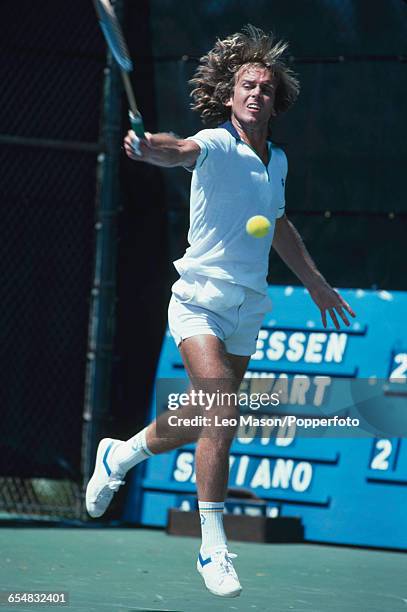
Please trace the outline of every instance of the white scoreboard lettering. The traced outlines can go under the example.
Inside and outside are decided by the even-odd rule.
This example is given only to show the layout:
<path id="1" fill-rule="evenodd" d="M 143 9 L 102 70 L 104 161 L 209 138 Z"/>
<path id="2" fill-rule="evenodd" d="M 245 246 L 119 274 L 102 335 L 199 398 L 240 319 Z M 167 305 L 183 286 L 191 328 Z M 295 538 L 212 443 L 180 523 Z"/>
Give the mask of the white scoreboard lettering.
<path id="1" fill-rule="evenodd" d="M 229 460 L 230 470 L 235 467 L 231 475 L 230 484 L 234 486 L 248 486 L 254 489 L 261 488 L 266 490 L 271 489 L 289 489 L 296 492 L 304 492 L 310 487 L 313 475 L 312 463 L 305 461 L 296 462 L 291 459 L 276 458 L 278 459 L 263 458 L 257 459 L 248 455 L 235 456 L 231 455 Z M 194 467 L 194 453 L 184 451 L 178 455 L 173 473 L 173 477 L 176 482 L 196 482 Z"/>
<path id="2" fill-rule="evenodd" d="M 252 360 L 267 360 L 276 362 L 284 358 L 293 364 L 302 360 L 306 363 L 312 364 L 329 363 L 341 363 L 343 360 L 349 336 L 345 333 L 301 332 L 299 331 L 291 332 L 279 330 L 271 331 L 268 329 L 262 329 L 259 333 L 256 348 L 256 353 L 252 356 Z"/>
<path id="3" fill-rule="evenodd" d="M 183 452 L 178 455 L 175 469 L 173 475 L 174 479 L 178 482 L 195 482 L 196 480 L 194 468 L 194 454 L 190 452 Z"/>
<path id="4" fill-rule="evenodd" d="M 252 372 L 248 371 L 240 388 L 240 392 L 247 391 L 252 394 L 259 393 L 279 393 L 280 404 L 301 405 L 311 404 L 318 407 L 323 404 L 327 390 L 331 384 L 332 380 L 330 376 L 319 375 L 313 376 L 309 376 L 305 374 L 294 374 L 289 377 L 287 373 L 280 373 L 277 377 L 274 373 L 258 372 Z"/>
<path id="5" fill-rule="evenodd" d="M 398 382 L 405 383 L 407 380 L 407 353 L 399 353 L 395 355 L 394 354 L 392 368 L 389 378 L 392 382 Z"/>
<path id="6" fill-rule="evenodd" d="M 392 454 L 393 450 L 393 445 L 391 440 L 387 439 L 380 439 L 375 441 L 374 448 L 374 455 L 370 464 L 370 468 L 374 470 L 379 470 L 386 471 L 390 469 L 390 458 Z"/>
<path id="7" fill-rule="evenodd" d="M 251 444 L 255 438 L 259 440 L 259 443 L 263 446 L 268 446 L 272 438 L 272 434 L 276 429 L 276 434 L 275 439 L 273 436 L 273 443 L 277 446 L 283 447 L 288 446 L 293 443 L 297 424 L 293 423 L 289 425 L 276 427 L 271 425 L 240 425 L 237 435 L 237 441 L 241 444 Z"/>
<path id="8" fill-rule="evenodd" d="M 304 288 L 271 286 L 268 291 L 275 308 L 265 316 L 248 369 L 239 391 L 250 398 L 250 403 L 240 404 L 242 417 L 251 416 L 250 420 L 242 419 L 231 448 L 229 487 L 249 489 L 262 501 L 254 505 L 245 499 L 230 505 L 230 512 L 262 513 L 268 516 L 299 516 L 304 523 L 306 540 L 407 550 L 407 518 L 403 511 L 407 489 L 407 336 L 405 321 L 407 309 L 407 292 L 340 289 L 340 293 L 359 315 L 337 331 L 331 323 L 324 329 L 318 311 Z M 195 448 L 192 444 L 170 453 L 170 460 L 160 455 L 146 462 L 141 484 L 137 476 L 142 503 L 128 505 L 135 521 L 145 525 L 165 526 L 170 507 L 181 507 L 186 510 L 196 508 Z M 170 392 L 188 387 L 179 351 L 167 332 L 157 372 L 157 382 L 165 380 Z M 322 428 L 321 432 L 305 431 L 300 424 L 283 417 L 294 415 L 298 418 L 332 416 L 341 411 L 362 417 L 353 437 L 343 428 Z M 279 404 L 254 404 L 262 393 L 270 395 L 278 394 Z M 156 395 L 154 395 L 149 420 L 156 417 Z"/>

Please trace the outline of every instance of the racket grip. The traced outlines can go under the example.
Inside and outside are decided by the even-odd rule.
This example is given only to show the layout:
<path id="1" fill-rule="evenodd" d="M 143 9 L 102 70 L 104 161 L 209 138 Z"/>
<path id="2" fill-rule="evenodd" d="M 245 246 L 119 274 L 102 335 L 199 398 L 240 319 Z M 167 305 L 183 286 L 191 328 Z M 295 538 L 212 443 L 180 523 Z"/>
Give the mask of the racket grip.
<path id="1" fill-rule="evenodd" d="M 143 121 L 143 120 L 140 114 L 136 115 L 131 111 L 130 112 L 130 109 L 128 113 L 131 126 L 132 129 L 139 138 L 144 138 L 145 136 Z"/>

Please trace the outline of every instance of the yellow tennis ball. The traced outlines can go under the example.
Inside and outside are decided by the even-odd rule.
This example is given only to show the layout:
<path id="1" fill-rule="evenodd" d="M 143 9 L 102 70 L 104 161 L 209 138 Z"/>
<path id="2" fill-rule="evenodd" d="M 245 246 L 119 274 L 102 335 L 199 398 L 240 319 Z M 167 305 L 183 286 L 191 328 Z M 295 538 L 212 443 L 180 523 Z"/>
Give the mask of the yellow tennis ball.
<path id="1" fill-rule="evenodd" d="M 246 230 L 249 235 L 253 237 L 260 238 L 265 237 L 269 232 L 271 224 L 268 218 L 262 215 L 257 215 L 252 217 L 247 221 L 246 226 Z"/>

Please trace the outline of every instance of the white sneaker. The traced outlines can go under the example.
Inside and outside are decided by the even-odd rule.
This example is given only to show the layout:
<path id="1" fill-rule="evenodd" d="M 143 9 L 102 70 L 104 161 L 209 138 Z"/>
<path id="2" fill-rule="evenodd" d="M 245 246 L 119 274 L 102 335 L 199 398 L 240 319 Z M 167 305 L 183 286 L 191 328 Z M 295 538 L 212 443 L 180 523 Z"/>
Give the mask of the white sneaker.
<path id="1" fill-rule="evenodd" d="M 242 588 L 232 563 L 232 559 L 237 557 L 237 554 L 230 553 L 223 547 L 212 552 L 212 554 L 204 559 L 200 551 L 197 563 L 197 569 L 203 578 L 209 591 L 215 595 L 223 597 L 236 597 L 240 595 Z"/>
<path id="2" fill-rule="evenodd" d="M 109 456 L 114 447 L 123 442 L 122 441 L 108 438 L 104 438 L 100 442 L 98 446 L 94 472 L 87 486 L 86 493 L 86 506 L 88 514 L 93 518 L 97 518 L 103 515 L 108 507 L 115 493 L 121 485 L 125 484 L 123 480 L 125 474 L 116 472 L 115 474 L 109 465 Z"/>

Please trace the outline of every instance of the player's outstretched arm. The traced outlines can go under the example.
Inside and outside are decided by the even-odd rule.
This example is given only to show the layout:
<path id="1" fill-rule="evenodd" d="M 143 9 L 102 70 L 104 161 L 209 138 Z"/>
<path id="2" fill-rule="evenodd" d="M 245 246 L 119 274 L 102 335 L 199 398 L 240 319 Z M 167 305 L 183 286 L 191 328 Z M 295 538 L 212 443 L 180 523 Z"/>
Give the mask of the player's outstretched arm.
<path id="1" fill-rule="evenodd" d="M 200 148 L 194 141 L 181 139 L 172 134 L 164 133 L 151 134 L 146 132 L 144 139 L 139 139 L 131 129 L 127 134 L 124 140 L 124 148 L 128 157 L 135 161 L 141 161 L 163 167 L 175 167 L 180 166 L 193 167 L 200 153 Z"/>
<path id="2" fill-rule="evenodd" d="M 319 271 L 308 252 L 299 234 L 291 222 L 284 216 L 276 221 L 275 231 L 273 241 L 273 247 L 282 259 L 301 281 L 308 290 L 313 300 L 320 310 L 323 326 L 327 328 L 327 314 L 328 312 L 336 328 L 339 328 L 338 315 L 346 325 L 350 325 L 346 312 L 350 314 L 352 317 L 356 316 L 354 312 L 347 302 L 341 297 L 339 293 L 332 288 Z"/>

